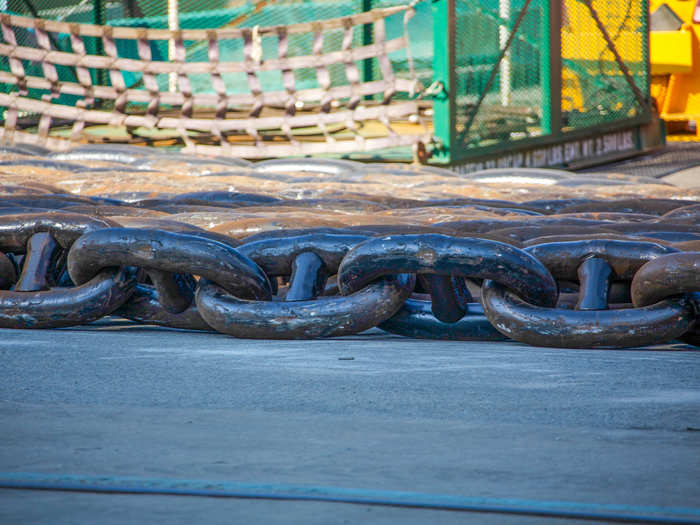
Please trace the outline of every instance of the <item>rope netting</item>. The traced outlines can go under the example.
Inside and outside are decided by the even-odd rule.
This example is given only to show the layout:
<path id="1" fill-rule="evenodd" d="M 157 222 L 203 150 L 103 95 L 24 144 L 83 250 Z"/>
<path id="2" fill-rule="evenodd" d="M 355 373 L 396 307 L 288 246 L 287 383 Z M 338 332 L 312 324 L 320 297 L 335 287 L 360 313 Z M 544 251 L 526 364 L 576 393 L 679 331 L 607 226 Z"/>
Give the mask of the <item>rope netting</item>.
<path id="1" fill-rule="evenodd" d="M 426 102 L 421 101 L 422 86 L 415 73 L 409 45 L 407 24 L 415 12 L 412 4 L 375 9 L 343 17 L 286 25 L 171 30 L 130 27 L 98 26 L 0 14 L 0 57 L 7 65 L 0 73 L 0 82 L 12 87 L 0 95 L 0 108 L 5 108 L 0 142 L 42 145 L 59 152 L 94 139 L 85 133 L 86 125 L 125 128 L 128 142 L 138 128 L 168 133 L 190 152 L 260 158 L 329 153 L 348 153 L 404 146 L 412 147 L 431 141 L 429 124 L 425 119 Z M 175 50 L 169 61 L 153 59 L 152 48 L 167 40 Z M 361 66 L 366 59 L 375 59 L 380 75 L 370 81 L 362 81 Z M 227 76 L 244 75 L 248 89 L 246 93 L 227 91 Z M 388 36 L 386 20 L 394 16 L 402 16 L 403 31 L 398 37 Z M 299 46 L 290 46 L 290 39 L 302 34 L 312 39 L 311 53 L 299 51 Z M 296 71 L 315 71 L 316 86 L 298 86 Z M 242 60 L 222 60 L 222 50 L 233 45 L 241 46 Z M 281 77 L 282 89 L 266 89 L 265 75 L 273 72 Z M 194 44 L 207 50 L 206 56 L 191 62 L 187 52 Z M 355 35 L 369 24 L 372 28 L 372 43 L 361 43 Z M 408 74 L 397 74 L 394 61 L 398 52 L 408 65 Z M 204 74 L 211 89 L 193 90 L 191 76 L 197 76 L 199 85 Z M 329 49 L 323 42 L 342 34 L 341 49 Z M 163 76 L 176 76 L 176 90 L 168 90 L 162 81 Z M 56 49 L 56 39 L 69 35 L 70 49 Z M 129 46 L 135 47 L 138 58 L 127 58 L 119 51 Z M 125 76 L 141 76 L 136 88 L 125 81 Z M 58 74 L 60 68 L 72 70 L 71 81 Z M 104 55 L 93 52 L 95 39 L 100 40 Z M 18 39 L 18 33 L 33 32 L 35 39 Z M 329 69 L 341 68 L 345 75 L 330 74 Z M 102 71 L 108 82 L 98 82 Z"/>

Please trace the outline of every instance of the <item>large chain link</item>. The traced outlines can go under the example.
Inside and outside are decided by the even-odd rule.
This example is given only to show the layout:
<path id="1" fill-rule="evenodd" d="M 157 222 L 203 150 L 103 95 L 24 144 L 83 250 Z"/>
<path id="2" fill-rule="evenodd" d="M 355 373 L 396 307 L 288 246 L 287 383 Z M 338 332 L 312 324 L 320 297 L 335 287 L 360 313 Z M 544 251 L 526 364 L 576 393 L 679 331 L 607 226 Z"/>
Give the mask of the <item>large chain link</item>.
<path id="1" fill-rule="evenodd" d="M 6 270 L 2 280 L 6 288 L 13 275 L 20 274 L 12 290 L 0 290 L 0 326 L 8 328 L 51 328 L 88 323 L 111 313 L 129 298 L 136 283 L 134 273 L 130 268 L 116 266 L 95 272 L 76 287 L 60 287 L 65 278 L 65 259 L 64 254 L 80 236 L 115 225 L 111 221 L 93 218 L 82 215 L 55 213 L 51 214 L 23 214 L 4 217 L 0 224 L 0 250 L 12 254 L 19 271 L 9 270 L 7 263 L 10 259 L 5 256 L 3 266 Z M 17 262 L 17 257 L 21 253 L 21 270 Z"/>

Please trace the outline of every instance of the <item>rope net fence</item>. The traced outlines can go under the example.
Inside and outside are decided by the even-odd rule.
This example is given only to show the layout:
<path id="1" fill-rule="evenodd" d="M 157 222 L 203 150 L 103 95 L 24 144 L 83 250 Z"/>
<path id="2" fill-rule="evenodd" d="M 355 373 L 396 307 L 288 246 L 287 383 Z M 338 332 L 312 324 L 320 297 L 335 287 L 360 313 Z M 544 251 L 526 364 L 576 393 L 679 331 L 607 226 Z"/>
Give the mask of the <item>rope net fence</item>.
<path id="1" fill-rule="evenodd" d="M 184 146 L 184 151 L 255 158 L 366 151 L 398 147 L 413 147 L 431 141 L 430 104 L 422 99 L 423 84 L 414 66 L 409 39 L 409 25 L 416 12 L 414 5 L 387 5 L 362 12 L 335 10 L 336 17 L 293 23 L 258 25 L 259 1 L 230 22 L 217 29 L 190 27 L 206 23 L 184 19 L 179 30 L 160 29 L 158 16 L 137 28 L 136 19 L 112 20 L 108 26 L 65 21 L 68 15 L 54 19 L 20 16 L 6 12 L 0 14 L 0 108 L 3 113 L 0 142 L 42 145 L 56 151 L 64 151 L 79 143 L 107 140 L 126 142 L 169 142 Z M 109 129 L 112 135 L 86 134 L 86 127 Z M 334 13 L 332 8 L 317 14 Z"/>

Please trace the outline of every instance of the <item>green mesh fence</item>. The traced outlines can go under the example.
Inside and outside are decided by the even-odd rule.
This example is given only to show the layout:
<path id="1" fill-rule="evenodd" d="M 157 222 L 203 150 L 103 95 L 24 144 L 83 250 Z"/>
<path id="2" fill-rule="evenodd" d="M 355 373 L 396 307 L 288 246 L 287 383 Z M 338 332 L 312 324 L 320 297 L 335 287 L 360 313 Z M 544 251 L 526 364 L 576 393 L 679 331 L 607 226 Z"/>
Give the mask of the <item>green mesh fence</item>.
<path id="1" fill-rule="evenodd" d="M 459 0 L 456 6 L 456 87 L 457 99 L 455 119 L 457 148 L 463 151 L 469 148 L 495 144 L 507 140 L 542 135 L 541 109 L 549 95 L 543 88 L 543 72 L 541 66 L 544 12 L 548 6 L 546 0 L 532 0 L 524 11 L 523 0 L 516 0 L 500 3 L 496 0 Z M 513 30 L 515 22 L 522 14 L 512 42 L 499 64 L 498 58 Z"/>

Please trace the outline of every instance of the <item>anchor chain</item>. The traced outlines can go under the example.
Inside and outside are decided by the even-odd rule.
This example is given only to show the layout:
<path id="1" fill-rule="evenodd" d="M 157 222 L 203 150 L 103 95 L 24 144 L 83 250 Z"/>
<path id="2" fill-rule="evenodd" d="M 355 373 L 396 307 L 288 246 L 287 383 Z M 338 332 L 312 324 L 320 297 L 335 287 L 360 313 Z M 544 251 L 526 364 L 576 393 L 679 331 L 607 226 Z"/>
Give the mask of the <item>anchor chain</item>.
<path id="1" fill-rule="evenodd" d="M 111 314 L 143 323 L 198 330 L 213 330 L 241 338 L 290 339 L 328 337 L 358 333 L 373 327 L 398 335 L 417 338 L 490 341 L 507 338 L 537 346 L 584 348 L 619 348 L 652 345 L 679 339 L 696 346 L 700 341 L 700 251 L 681 251 L 666 240 L 650 241 L 628 240 L 615 233 L 598 238 L 570 233 L 561 241 L 531 244 L 523 248 L 498 240 L 437 233 L 406 234 L 404 226 L 387 235 L 387 227 L 367 226 L 355 229 L 311 229 L 257 236 L 242 244 L 224 235 L 197 230 L 178 232 L 146 227 L 126 228 L 111 219 L 61 212 L 2 215 L 0 222 L 0 328 L 49 328 L 85 324 Z M 686 241 L 678 245 L 694 247 L 697 241 Z"/>

